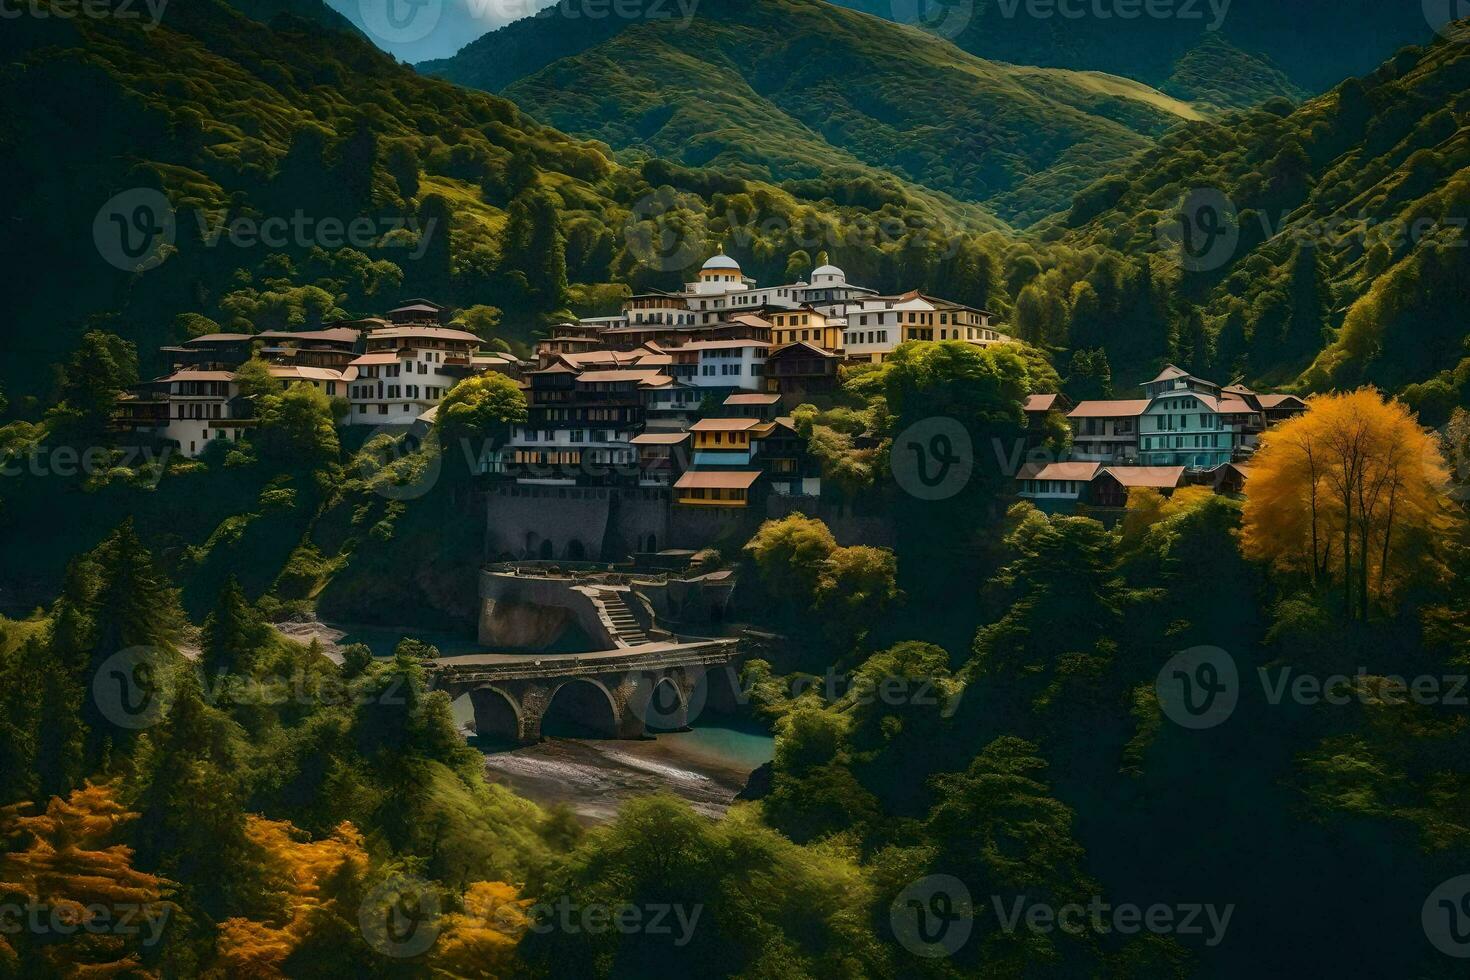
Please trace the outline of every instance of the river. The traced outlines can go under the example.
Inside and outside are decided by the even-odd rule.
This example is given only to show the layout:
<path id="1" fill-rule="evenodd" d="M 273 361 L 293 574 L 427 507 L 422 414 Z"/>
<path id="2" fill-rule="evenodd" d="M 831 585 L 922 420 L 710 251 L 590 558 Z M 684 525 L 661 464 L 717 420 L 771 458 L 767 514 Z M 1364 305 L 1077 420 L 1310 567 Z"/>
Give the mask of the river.
<path id="1" fill-rule="evenodd" d="M 484 749 L 487 776 L 542 805 L 566 804 L 585 825 L 611 821 L 622 804 L 631 798 L 661 791 L 671 792 L 690 803 L 695 810 L 713 817 L 723 816 L 754 770 L 772 758 L 772 741 L 769 735 L 737 728 L 712 725 L 636 741 L 549 737 L 534 745 L 505 749 Z"/>
<path id="2" fill-rule="evenodd" d="M 688 801 L 698 811 L 717 818 L 725 813 L 754 770 L 772 759 L 774 742 L 768 733 L 739 719 L 709 719 L 688 731 L 663 733 L 641 740 L 549 737 L 534 745 L 512 748 L 482 747 L 487 777 L 542 805 L 566 804 L 585 825 L 608 822 L 627 799 L 666 790 Z M 485 652 L 472 641 L 458 634 L 314 622 L 278 625 L 283 633 L 303 643 L 317 637 L 328 655 L 338 658 L 341 646 L 356 642 L 367 643 L 378 657 L 388 657 L 405 634 L 435 645 L 444 656 Z M 462 697 L 454 703 L 455 720 L 462 728 L 474 720 L 468 697 Z"/>

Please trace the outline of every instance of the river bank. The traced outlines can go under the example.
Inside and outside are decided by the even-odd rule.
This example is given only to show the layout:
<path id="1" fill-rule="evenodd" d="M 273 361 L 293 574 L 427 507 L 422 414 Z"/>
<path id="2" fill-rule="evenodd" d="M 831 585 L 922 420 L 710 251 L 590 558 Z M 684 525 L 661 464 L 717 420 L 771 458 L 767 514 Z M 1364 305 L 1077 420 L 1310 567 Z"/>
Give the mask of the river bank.
<path id="1" fill-rule="evenodd" d="M 767 735 L 732 728 L 708 727 L 641 740 L 607 740 L 548 738 L 532 746 L 484 751 L 487 777 L 542 805 L 566 804 L 583 824 L 594 825 L 611 821 L 623 803 L 635 797 L 668 790 L 686 801 L 699 812 L 717 818 L 724 815 L 755 769 L 770 760 L 773 742 Z"/>

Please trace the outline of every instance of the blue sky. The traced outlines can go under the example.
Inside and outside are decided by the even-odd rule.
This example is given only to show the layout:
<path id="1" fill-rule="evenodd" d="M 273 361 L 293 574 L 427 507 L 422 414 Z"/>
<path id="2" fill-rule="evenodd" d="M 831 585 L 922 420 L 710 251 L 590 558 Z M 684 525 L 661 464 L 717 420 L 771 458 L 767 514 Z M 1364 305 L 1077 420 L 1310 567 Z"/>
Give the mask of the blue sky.
<path id="1" fill-rule="evenodd" d="M 485 33 L 551 5 L 556 0 L 325 0 L 329 5 L 346 16 L 382 48 L 404 61 L 413 62 L 450 56 L 466 44 Z"/>

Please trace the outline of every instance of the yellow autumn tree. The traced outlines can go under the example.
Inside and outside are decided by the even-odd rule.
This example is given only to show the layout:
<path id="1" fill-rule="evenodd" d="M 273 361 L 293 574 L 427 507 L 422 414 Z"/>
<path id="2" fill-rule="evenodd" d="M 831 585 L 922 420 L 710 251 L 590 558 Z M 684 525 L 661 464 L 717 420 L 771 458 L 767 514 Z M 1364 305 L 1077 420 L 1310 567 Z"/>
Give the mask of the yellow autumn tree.
<path id="1" fill-rule="evenodd" d="M 1243 517 L 1242 548 L 1246 556 L 1271 562 L 1275 567 L 1306 575 L 1314 584 L 1330 581 L 1341 587 L 1345 616 L 1366 619 L 1374 603 L 1386 603 L 1410 573 L 1434 567 L 1437 543 L 1456 521 L 1447 494 L 1449 475 L 1436 441 L 1401 402 L 1386 400 L 1375 389 L 1366 388 L 1350 393 L 1312 396 L 1306 413 L 1266 432 L 1250 467 Z"/>
<path id="2" fill-rule="evenodd" d="M 20 803 L 0 810 L 0 900 L 25 906 L 23 929 L 12 942 L 0 935 L 0 958 L 19 975 L 112 976 L 153 977 L 146 952 L 158 946 L 169 919 L 179 908 L 167 898 L 176 886 L 170 881 L 132 868 L 133 849 L 116 841 L 122 828 L 139 816 L 117 801 L 113 784 L 88 784 L 63 799 L 54 796 L 39 814 L 34 803 Z"/>
<path id="3" fill-rule="evenodd" d="M 314 915 L 335 905 L 338 899 L 325 886 L 345 874 L 360 879 L 366 875 L 369 861 L 360 832 L 350 823 L 342 822 L 329 837 L 313 842 L 289 821 L 272 821 L 253 815 L 247 817 L 246 836 L 263 854 L 266 868 L 277 883 L 283 899 L 283 915 L 273 923 L 231 917 L 220 924 L 216 946 L 217 968 L 224 976 L 252 978 L 284 978 L 283 963 L 301 944 L 312 928 Z M 356 909 L 336 910 L 355 918 Z"/>
<path id="4" fill-rule="evenodd" d="M 446 915 L 440 920 L 441 929 L 430 963 L 435 976 L 468 980 L 506 980 L 524 973 L 517 958 L 516 949 L 530 923 L 526 908 L 532 903 L 527 899 L 519 899 L 515 886 L 500 882 L 478 882 L 469 886 L 463 898 L 463 911 Z"/>
<path id="5" fill-rule="evenodd" d="M 1134 487 L 1129 489 L 1126 510 L 1121 523 L 1122 538 L 1125 544 L 1131 546 L 1137 543 L 1151 527 L 1178 514 L 1190 510 L 1205 500 L 1215 496 L 1212 489 L 1202 486 L 1186 486 L 1178 489 L 1167 498 L 1160 491 L 1150 488 Z"/>

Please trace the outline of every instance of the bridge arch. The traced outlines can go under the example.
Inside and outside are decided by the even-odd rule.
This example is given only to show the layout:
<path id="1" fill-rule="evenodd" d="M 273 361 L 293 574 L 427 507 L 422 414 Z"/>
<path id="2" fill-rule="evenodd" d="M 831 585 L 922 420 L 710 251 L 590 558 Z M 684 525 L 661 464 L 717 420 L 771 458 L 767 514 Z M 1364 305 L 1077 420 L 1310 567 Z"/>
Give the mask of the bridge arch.
<path id="1" fill-rule="evenodd" d="M 522 742 L 524 735 L 524 721 L 521 707 L 517 699 L 499 688 L 489 685 L 472 689 L 469 693 L 474 715 L 475 729 L 477 737 L 488 740 Z"/>
<path id="2" fill-rule="evenodd" d="M 689 697 L 672 676 L 665 674 L 649 678 L 644 684 L 638 699 L 639 713 L 647 729 L 652 732 L 681 730 L 688 727 L 689 715 Z"/>
<path id="3" fill-rule="evenodd" d="M 557 685 L 548 700 L 540 720 L 541 735 L 583 736 L 591 735 L 603 738 L 619 738 L 621 733 L 621 716 L 612 693 L 598 680 L 586 677 L 569 679 Z"/>

